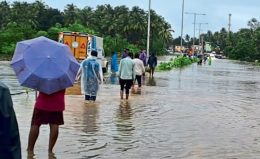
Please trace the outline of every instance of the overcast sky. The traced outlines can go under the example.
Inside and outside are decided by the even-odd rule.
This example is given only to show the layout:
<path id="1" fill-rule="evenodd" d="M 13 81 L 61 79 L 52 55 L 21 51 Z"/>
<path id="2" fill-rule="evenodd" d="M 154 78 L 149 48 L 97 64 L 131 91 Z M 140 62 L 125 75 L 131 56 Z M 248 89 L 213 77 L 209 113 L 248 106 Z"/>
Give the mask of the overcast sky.
<path id="1" fill-rule="evenodd" d="M 253 17 L 260 21 L 260 0 L 184 0 L 185 7 L 184 12 L 203 13 L 207 15 L 203 16 L 197 16 L 196 23 L 208 23 L 208 25 L 201 25 L 201 32 L 207 32 L 207 30 L 211 30 L 212 32 L 219 31 L 223 27 L 228 28 L 228 14 L 231 13 L 231 30 L 236 33 L 239 29 L 247 27 L 247 22 Z M 57 8 L 63 10 L 66 5 L 71 3 L 75 4 L 79 8 L 83 9 L 86 5 L 94 8 L 98 5 L 109 4 L 113 6 L 124 5 L 130 8 L 134 6 L 138 6 L 144 10 L 148 10 L 148 0 L 42 0 L 45 4 L 53 8 Z M 173 29 L 175 30 L 174 37 L 180 36 L 181 32 L 181 22 L 182 0 L 151 0 L 151 8 L 156 11 L 156 13 L 164 17 L 166 21 L 170 23 Z M 193 27 L 194 15 L 184 14 L 184 30 L 183 35 L 188 34 L 193 37 Z M 197 24 L 196 29 L 196 35 L 198 37 L 199 27 Z M 20 1 L 34 2 L 34 0 L 17 0 Z M 6 0 L 9 2 L 13 2 L 13 0 Z"/>

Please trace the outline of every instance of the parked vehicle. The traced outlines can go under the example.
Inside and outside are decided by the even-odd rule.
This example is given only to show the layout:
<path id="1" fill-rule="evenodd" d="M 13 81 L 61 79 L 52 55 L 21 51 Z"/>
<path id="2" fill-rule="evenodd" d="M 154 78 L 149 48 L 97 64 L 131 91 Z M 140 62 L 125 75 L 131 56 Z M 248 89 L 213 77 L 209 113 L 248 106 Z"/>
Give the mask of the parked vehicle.
<path id="1" fill-rule="evenodd" d="M 92 50 L 96 50 L 98 52 L 98 56 L 97 57 L 100 62 L 100 63 L 102 66 L 103 73 L 106 73 L 108 69 L 108 62 L 106 58 L 105 59 L 105 55 L 103 47 L 103 38 L 93 35 L 76 32 L 60 32 L 58 41 L 65 44 L 69 46 L 73 55 L 78 61 L 82 61 L 83 60 L 89 56 Z"/>

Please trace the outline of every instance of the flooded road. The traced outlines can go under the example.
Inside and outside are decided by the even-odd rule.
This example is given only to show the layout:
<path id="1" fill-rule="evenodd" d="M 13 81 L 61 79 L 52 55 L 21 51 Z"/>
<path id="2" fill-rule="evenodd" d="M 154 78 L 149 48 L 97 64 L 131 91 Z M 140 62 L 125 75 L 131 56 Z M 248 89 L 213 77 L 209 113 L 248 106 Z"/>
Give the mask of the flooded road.
<path id="1" fill-rule="evenodd" d="M 61 126 L 60 133 L 54 152 L 57 159 L 86 159 L 90 158 L 101 159 L 220 159 L 243 159 L 260 158 L 260 67 L 242 64 L 227 60 L 214 60 L 211 66 L 194 64 L 181 70 L 177 69 L 167 72 L 156 72 L 154 79 L 146 79 L 141 95 L 137 94 L 131 95 L 129 102 L 119 100 L 119 86 L 116 81 L 109 82 L 110 78 L 102 87 L 95 104 L 84 104 L 82 95 L 66 95 L 66 110 L 64 114 L 65 125 Z M 12 96 L 19 125 L 22 147 L 23 158 L 27 158 L 26 149 L 28 136 L 35 97 L 33 91 L 26 95 L 24 88 L 20 87 L 8 62 L 0 62 L 0 80 L 10 87 L 11 93 L 16 94 Z M 47 126 L 42 126 L 40 134 L 35 147 L 36 159 L 47 159 L 48 137 L 49 130 Z"/>

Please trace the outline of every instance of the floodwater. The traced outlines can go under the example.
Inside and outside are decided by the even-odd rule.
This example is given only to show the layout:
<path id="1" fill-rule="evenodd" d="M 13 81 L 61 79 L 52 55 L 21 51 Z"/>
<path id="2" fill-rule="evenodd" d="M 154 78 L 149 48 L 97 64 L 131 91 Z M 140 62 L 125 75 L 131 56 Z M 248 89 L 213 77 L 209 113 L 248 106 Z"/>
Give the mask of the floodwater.
<path id="1" fill-rule="evenodd" d="M 107 78 L 105 83 L 102 87 L 95 104 L 84 104 L 82 95 L 66 95 L 66 109 L 64 113 L 65 125 L 61 126 L 59 137 L 54 150 L 57 159 L 87 159 L 91 158 L 100 159 L 255 159 L 260 158 L 260 67 L 243 64 L 228 60 L 214 60 L 211 66 L 194 64 L 183 69 L 178 69 L 167 72 L 156 72 L 154 80 L 147 78 L 140 94 L 132 94 L 128 102 L 119 100 L 119 86 L 115 78 Z M 0 79 L 10 87 L 15 109 L 19 125 L 21 139 L 23 158 L 27 158 L 26 148 L 33 106 L 35 99 L 34 92 L 24 93 L 25 89 L 20 87 L 8 62 L 0 62 L 0 68 L 1 72 Z M 39 137 L 35 147 L 35 159 L 47 159 L 48 137 L 49 129 L 44 124 L 41 129 Z M 68 89 L 68 94 L 77 94 L 79 88 Z"/>

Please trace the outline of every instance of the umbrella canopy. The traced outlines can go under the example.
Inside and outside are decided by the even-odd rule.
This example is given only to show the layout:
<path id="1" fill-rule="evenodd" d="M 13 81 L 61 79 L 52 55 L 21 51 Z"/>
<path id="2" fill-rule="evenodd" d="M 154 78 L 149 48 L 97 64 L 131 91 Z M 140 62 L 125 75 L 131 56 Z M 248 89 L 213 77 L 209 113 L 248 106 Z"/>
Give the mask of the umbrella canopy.
<path id="1" fill-rule="evenodd" d="M 68 46 L 57 42 L 52 40 L 45 37 L 40 37 L 29 40 L 22 41 L 17 43 L 14 55 L 11 62 L 11 65 L 14 70 L 21 85 L 27 87 L 32 88 L 47 94 L 51 94 L 60 90 L 64 89 L 73 85 L 77 72 L 79 68 L 79 64 L 73 56 Z"/>

